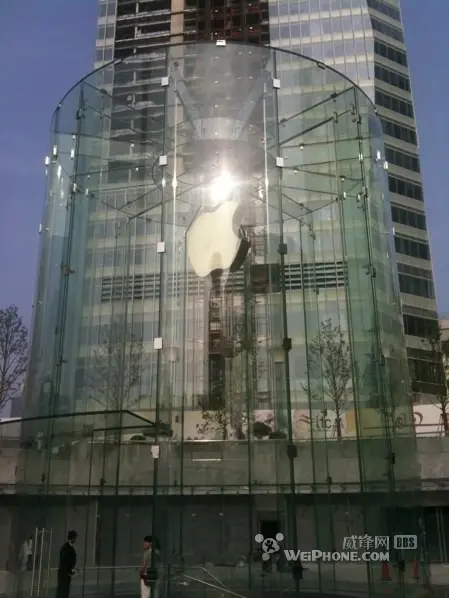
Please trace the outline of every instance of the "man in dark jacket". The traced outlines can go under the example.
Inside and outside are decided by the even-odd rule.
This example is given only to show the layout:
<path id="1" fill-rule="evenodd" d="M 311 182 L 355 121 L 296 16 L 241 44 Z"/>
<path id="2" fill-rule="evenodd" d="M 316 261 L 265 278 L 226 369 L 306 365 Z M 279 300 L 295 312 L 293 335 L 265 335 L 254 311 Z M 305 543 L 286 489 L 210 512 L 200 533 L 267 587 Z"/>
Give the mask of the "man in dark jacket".
<path id="1" fill-rule="evenodd" d="M 75 571 L 77 555 L 74 547 L 77 537 L 77 532 L 73 530 L 68 532 L 67 540 L 61 548 L 60 553 L 56 598 L 69 598 L 71 580 Z"/>

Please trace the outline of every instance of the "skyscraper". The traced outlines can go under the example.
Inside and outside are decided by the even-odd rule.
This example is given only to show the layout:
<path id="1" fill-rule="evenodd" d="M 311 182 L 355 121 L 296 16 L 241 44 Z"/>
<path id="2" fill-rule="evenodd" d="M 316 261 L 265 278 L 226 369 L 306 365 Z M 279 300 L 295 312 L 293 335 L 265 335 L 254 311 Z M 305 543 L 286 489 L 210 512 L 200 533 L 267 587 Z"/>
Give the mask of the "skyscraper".
<path id="1" fill-rule="evenodd" d="M 27 384 L 18 490 L 23 496 L 15 522 L 16 539 L 34 524 L 39 545 L 61 537 L 64 522 L 84 531 L 85 586 L 101 582 L 90 567 L 109 567 L 103 592 L 134 583 L 121 569 L 146 525 L 160 539 L 166 557 L 195 568 L 207 559 L 207 571 L 215 580 L 239 567 L 235 578 L 225 583 L 232 591 L 253 586 L 263 591 L 264 582 L 254 565 L 262 538 L 283 538 L 291 547 L 341 547 L 348 528 L 362 536 L 391 535 L 398 518 L 395 498 L 399 482 L 414 491 L 418 474 L 398 287 L 392 260 L 386 161 L 381 126 L 372 102 L 362 90 L 336 70 L 296 54 L 262 45 L 219 40 L 162 46 L 117 61 L 86 76 L 58 103 L 52 123 L 52 148 L 47 160 L 48 193 L 30 372 Z M 48 589 L 55 552 L 41 549 L 36 570 L 39 588 Z M 319 572 L 310 583 L 321 590 L 334 584 L 331 574 Z M 281 576 L 282 587 L 295 587 L 288 568 Z M 373 569 L 362 585 L 373 588 L 378 573 Z"/>
<path id="2" fill-rule="evenodd" d="M 110 60 L 130 55 L 144 55 L 152 46 L 183 41 L 223 39 L 248 41 L 293 50 L 334 67 L 360 86 L 375 103 L 383 126 L 388 167 L 397 263 L 410 372 L 414 385 L 415 400 L 419 394 L 423 403 L 433 391 L 431 358 L 424 339 L 437 325 L 436 304 L 419 158 L 418 140 L 406 48 L 399 0 L 300 0 L 257 2 L 245 2 L 241 0 L 195 0 L 163 1 L 111 0 L 100 3 L 95 64 L 99 66 Z M 130 95 L 132 87 L 126 83 L 126 94 Z M 139 95 L 139 86 L 135 86 L 134 92 Z M 137 95 L 136 102 L 144 97 Z"/>
<path id="3" fill-rule="evenodd" d="M 412 493 L 419 483 L 398 283 L 392 253 L 387 163 L 380 120 L 367 92 L 324 62 L 270 46 L 278 27 L 266 4 L 202 5 L 181 8 L 152 3 L 101 4 L 102 67 L 85 77 L 57 104 L 52 125 L 52 146 L 47 161 L 48 193 L 30 369 L 26 392 L 18 489 L 23 496 L 14 525 L 17 539 L 35 524 L 37 543 L 58 542 L 65 525 L 85 530 L 83 586 L 101 585 L 98 567 L 107 567 L 104 595 L 133 584 L 123 568 L 149 522 L 167 557 L 166 581 L 178 581 L 183 595 L 187 576 L 198 584 L 210 583 L 187 572 L 207 561 L 206 574 L 215 581 L 232 569 L 236 577 L 224 584 L 234 592 L 252 587 L 263 592 L 265 581 L 254 567 L 262 538 L 285 539 L 286 545 L 335 550 L 347 534 L 390 536 L 398 524 L 397 488 Z M 35 577 L 43 591 L 57 554 L 49 548 L 39 552 Z M 310 584 L 322 591 L 335 586 L 336 575 L 320 570 Z M 294 593 L 296 585 L 279 563 L 282 586 Z M 373 590 L 379 576 L 372 566 L 362 583 Z M 407 510 L 410 534 L 416 528 L 416 517 Z M 202 39 L 183 43 L 190 17 L 189 33 Z"/>

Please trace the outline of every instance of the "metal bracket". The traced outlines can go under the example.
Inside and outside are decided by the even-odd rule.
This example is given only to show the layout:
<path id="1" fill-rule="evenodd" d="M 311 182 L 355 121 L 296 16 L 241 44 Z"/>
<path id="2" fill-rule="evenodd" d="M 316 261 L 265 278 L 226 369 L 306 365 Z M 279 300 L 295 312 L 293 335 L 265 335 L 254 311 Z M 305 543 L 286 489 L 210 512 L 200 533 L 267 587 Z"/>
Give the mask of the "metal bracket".
<path id="1" fill-rule="evenodd" d="M 284 158 L 282 157 L 276 157 L 276 166 L 280 168 L 283 168 L 284 166 Z"/>
<path id="2" fill-rule="evenodd" d="M 175 80 L 175 85 L 176 93 L 186 114 L 193 125 L 196 131 L 197 136 L 201 138 L 200 112 L 195 108 L 195 103 L 184 82 L 177 74 L 173 73 L 173 76 Z"/>

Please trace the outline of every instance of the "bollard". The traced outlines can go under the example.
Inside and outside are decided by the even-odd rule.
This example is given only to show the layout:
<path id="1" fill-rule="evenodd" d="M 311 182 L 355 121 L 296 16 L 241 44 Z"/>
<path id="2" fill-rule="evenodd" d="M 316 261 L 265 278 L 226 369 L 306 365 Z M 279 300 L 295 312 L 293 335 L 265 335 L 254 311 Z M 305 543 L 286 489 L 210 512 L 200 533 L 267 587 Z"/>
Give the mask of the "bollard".
<path id="1" fill-rule="evenodd" d="M 391 581 L 391 575 L 389 565 L 387 562 L 382 562 L 381 565 L 381 581 Z"/>

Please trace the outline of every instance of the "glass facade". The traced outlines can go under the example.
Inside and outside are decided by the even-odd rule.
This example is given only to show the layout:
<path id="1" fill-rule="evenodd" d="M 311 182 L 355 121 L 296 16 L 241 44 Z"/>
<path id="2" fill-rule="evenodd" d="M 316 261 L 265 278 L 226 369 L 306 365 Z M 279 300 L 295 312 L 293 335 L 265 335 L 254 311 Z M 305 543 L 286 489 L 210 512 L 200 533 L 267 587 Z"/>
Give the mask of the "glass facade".
<path id="1" fill-rule="evenodd" d="M 426 335 L 416 330 L 436 331 L 437 325 L 437 313 L 429 242 L 425 220 L 425 208 L 410 74 L 399 0 L 270 0 L 269 5 L 270 45 L 300 52 L 337 69 L 359 85 L 376 104 L 385 137 L 386 160 L 389 164 L 389 178 L 395 235 L 395 251 L 399 265 L 406 268 L 412 266 L 416 271 L 407 278 L 401 275 L 399 281 L 404 319 L 413 321 L 413 328 L 408 328 L 405 322 L 410 372 L 415 390 L 415 400 L 421 403 L 434 403 L 437 392 L 434 377 L 429 373 L 434 367 L 430 353 L 420 347 L 426 345 Z"/>
<path id="2" fill-rule="evenodd" d="M 270 17 L 270 38 L 273 45 L 296 51 L 334 67 L 354 81 L 373 99 L 374 85 L 374 34 L 366 0 L 313 0 L 283 1 L 269 3 Z"/>
<path id="3" fill-rule="evenodd" d="M 123 592 L 133 587 L 143 533 L 153 533 L 161 542 L 163 561 L 160 583 L 181 593 L 218 580 L 230 591 L 295 589 L 291 573 L 280 563 L 278 581 L 263 581 L 256 534 L 283 533 L 286 548 L 340 550 L 345 536 L 385 536 L 397 531 L 396 493 L 410 491 L 418 476 L 407 364 L 391 229 L 388 184 L 381 123 L 369 98 L 349 80 L 332 69 L 300 55 L 260 46 L 211 42 L 158 48 L 155 72 L 150 53 L 144 71 L 132 56 L 94 72 L 74 87 L 59 104 L 52 123 L 53 139 L 47 166 L 48 191 L 34 329 L 17 488 L 20 502 L 14 524 L 11 563 L 21 538 L 37 527 L 36 541 L 49 546 L 36 557 L 32 579 L 13 579 L 17 593 L 53 588 L 58 549 L 68 528 L 75 527 L 80 535 L 78 591 Z M 362 588 L 372 595 L 379 580 L 378 563 L 360 566 L 357 583 L 337 565 L 321 563 L 304 581 L 305 586 L 321 590 Z M 126 92 L 126 81 L 133 87 L 138 76 L 150 89 L 145 102 Z"/>

